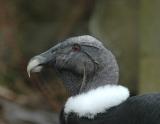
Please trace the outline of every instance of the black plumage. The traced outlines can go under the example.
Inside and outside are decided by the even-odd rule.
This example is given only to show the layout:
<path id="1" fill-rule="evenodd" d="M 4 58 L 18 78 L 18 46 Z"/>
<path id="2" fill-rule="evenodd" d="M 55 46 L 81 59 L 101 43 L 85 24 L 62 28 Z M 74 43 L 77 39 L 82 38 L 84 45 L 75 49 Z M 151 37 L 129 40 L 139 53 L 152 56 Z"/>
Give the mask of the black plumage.
<path id="1" fill-rule="evenodd" d="M 89 119 L 85 117 L 80 118 L 74 113 L 69 113 L 71 114 L 67 116 L 69 117 L 65 120 L 65 115 L 64 117 L 63 108 L 60 116 L 61 124 L 160 124 L 160 94 L 149 94 L 145 95 L 139 96 L 134 96 L 127 99 L 126 101 L 119 105 L 111 108 L 108 110 L 106 112 L 97 114 L 97 116 L 93 119 Z"/>

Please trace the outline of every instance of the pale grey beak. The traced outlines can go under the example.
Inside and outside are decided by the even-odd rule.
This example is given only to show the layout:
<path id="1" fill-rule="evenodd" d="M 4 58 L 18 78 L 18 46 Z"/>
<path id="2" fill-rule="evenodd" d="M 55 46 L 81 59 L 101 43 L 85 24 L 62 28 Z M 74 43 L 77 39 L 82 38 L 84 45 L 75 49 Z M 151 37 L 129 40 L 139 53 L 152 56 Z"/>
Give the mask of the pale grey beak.
<path id="1" fill-rule="evenodd" d="M 33 72 L 40 72 L 43 68 L 44 65 L 50 62 L 54 63 L 56 56 L 55 58 L 56 54 L 56 52 L 57 48 L 61 45 L 59 44 L 57 44 L 57 45 L 51 48 L 45 52 L 40 54 L 41 55 L 38 55 L 32 58 L 29 62 L 27 68 L 27 72 L 29 77 L 31 76 L 29 75 Z"/>
<path id="2" fill-rule="evenodd" d="M 42 63 L 43 63 L 45 62 L 45 58 L 41 56 L 36 56 L 30 60 L 27 67 L 27 72 L 29 77 L 30 77 L 30 73 L 33 72 L 40 72 L 42 69 L 43 68 Z"/>

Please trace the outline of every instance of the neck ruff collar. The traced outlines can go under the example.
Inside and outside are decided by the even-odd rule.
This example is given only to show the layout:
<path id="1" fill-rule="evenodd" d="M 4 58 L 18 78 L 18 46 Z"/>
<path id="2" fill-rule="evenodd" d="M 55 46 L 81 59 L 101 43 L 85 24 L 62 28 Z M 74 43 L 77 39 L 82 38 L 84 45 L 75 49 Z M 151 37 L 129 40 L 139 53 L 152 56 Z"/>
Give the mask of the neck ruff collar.
<path id="1" fill-rule="evenodd" d="M 102 86 L 95 89 L 93 89 L 85 93 L 82 93 L 75 96 L 69 97 L 66 103 L 64 108 L 64 112 L 66 115 L 72 112 L 77 114 L 80 117 L 94 118 L 98 113 L 103 113 L 107 110 L 120 104 L 126 100 L 129 96 L 129 91 L 126 87 L 119 85 L 104 85 L 106 86 Z"/>

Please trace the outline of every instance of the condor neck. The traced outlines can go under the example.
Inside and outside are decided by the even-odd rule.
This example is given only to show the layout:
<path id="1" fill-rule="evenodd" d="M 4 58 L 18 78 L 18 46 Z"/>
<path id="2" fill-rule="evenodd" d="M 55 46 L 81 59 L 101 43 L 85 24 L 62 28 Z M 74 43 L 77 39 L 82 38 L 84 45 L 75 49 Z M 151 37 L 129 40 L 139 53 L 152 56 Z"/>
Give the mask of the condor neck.
<path id="1" fill-rule="evenodd" d="M 91 75 L 89 78 L 87 82 L 86 81 L 86 86 L 84 86 L 84 87 L 82 91 L 82 92 L 86 92 L 92 89 L 95 89 L 102 86 L 109 85 L 116 85 L 118 84 L 119 76 L 119 71 L 117 63 L 113 63 L 110 65 L 108 64 L 104 66 L 95 73 L 93 77 Z"/>

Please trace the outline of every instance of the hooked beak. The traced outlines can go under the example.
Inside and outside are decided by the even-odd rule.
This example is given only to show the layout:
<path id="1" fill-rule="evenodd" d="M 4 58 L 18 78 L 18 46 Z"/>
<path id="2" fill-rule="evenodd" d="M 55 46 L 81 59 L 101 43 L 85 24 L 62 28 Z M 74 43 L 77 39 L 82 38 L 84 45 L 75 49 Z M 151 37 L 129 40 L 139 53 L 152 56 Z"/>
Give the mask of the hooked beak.
<path id="1" fill-rule="evenodd" d="M 50 62 L 50 61 L 54 62 L 55 58 L 55 52 L 50 52 L 54 50 L 54 48 L 52 48 L 47 51 L 43 53 L 32 58 L 31 59 L 28 64 L 27 67 L 27 72 L 29 77 L 30 77 L 32 72 L 40 72 L 43 68 L 44 65 L 48 65 L 46 64 Z"/>
<path id="2" fill-rule="evenodd" d="M 30 77 L 31 72 L 40 72 L 41 71 L 43 67 L 43 63 L 45 63 L 45 58 L 41 56 L 36 56 L 32 58 L 29 62 L 27 68 L 27 72 L 29 77 Z"/>

